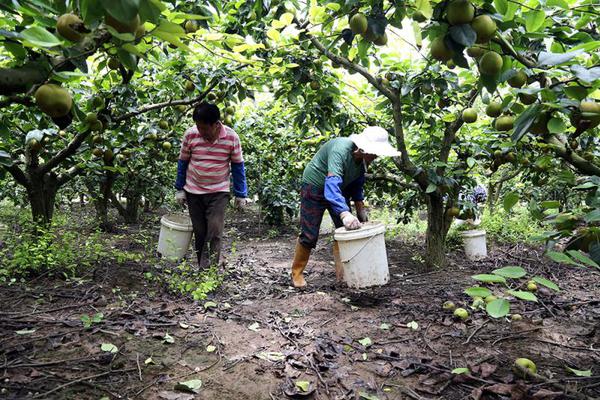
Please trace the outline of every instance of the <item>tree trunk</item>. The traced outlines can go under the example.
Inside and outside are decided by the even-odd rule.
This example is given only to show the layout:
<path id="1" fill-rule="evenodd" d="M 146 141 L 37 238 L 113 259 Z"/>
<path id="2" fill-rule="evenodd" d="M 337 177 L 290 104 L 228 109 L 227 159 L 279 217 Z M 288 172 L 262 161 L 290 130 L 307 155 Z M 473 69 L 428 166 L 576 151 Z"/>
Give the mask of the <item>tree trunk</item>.
<path id="1" fill-rule="evenodd" d="M 46 174 L 42 175 L 30 175 L 30 185 L 27 189 L 28 197 L 30 203 L 33 221 L 37 224 L 46 225 L 50 224 L 52 220 L 55 204 L 56 196 L 58 188 L 58 183 L 54 174 Z"/>
<path id="2" fill-rule="evenodd" d="M 122 215 L 126 223 L 131 224 L 138 222 L 139 212 L 139 206 L 141 202 L 141 194 L 135 193 L 127 194 L 127 200 L 124 212 Z"/>
<path id="3" fill-rule="evenodd" d="M 435 193 L 426 196 L 427 208 L 427 222 L 426 241 L 425 264 L 426 271 L 430 271 L 434 269 L 444 267 L 446 263 L 445 247 L 446 238 L 452 219 L 452 218 L 446 215 L 443 198 L 439 194 Z"/>

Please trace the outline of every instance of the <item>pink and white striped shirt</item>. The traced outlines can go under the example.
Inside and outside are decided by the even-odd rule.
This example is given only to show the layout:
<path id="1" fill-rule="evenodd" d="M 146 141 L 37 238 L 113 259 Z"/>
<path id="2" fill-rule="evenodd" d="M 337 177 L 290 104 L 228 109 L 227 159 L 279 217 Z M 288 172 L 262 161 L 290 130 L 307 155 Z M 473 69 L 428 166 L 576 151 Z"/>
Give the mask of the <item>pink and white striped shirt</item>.
<path id="1" fill-rule="evenodd" d="M 204 139 L 195 125 L 185 132 L 179 156 L 180 160 L 189 161 L 184 190 L 190 193 L 199 194 L 222 192 L 230 192 L 230 163 L 243 163 L 243 156 L 239 137 L 235 131 L 221 123 L 219 138 L 213 143 Z"/>

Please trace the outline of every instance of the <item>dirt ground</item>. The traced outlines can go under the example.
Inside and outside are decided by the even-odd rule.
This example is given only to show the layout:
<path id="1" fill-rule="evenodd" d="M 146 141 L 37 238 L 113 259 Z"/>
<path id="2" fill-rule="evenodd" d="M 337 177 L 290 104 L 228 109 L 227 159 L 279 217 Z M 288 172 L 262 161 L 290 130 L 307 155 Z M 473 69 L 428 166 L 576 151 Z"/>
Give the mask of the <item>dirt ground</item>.
<path id="1" fill-rule="evenodd" d="M 98 266 L 81 279 L 67 281 L 43 276 L 30 283 L 0 287 L 0 370 L 0 399 L 46 398 L 51 399 L 275 399 L 298 398 L 329 399 L 587 399 L 600 398 L 600 273 L 552 263 L 542 256 L 541 250 L 517 246 L 490 245 L 489 257 L 483 262 L 468 262 L 460 250 L 452 251 L 448 268 L 430 273 L 420 273 L 423 246 L 390 239 L 387 244 L 391 281 L 383 287 L 354 291 L 336 282 L 331 253 L 331 237 L 323 237 L 312 256 L 306 276 L 309 288 L 300 292 L 290 287 L 289 270 L 295 239 L 294 229 L 289 227 L 277 234 L 263 226 L 258 232 L 256 215 L 247 212 L 241 220 L 229 221 L 226 230 L 227 267 L 224 284 L 206 300 L 198 302 L 166 291 L 162 286 L 144 279 L 144 273 L 152 270 L 155 260 L 150 254 L 141 262 Z M 448 299 L 468 309 L 470 298 L 462 291 L 475 283 L 469 276 L 509 265 L 520 265 L 532 274 L 545 276 L 561 286 L 559 294 L 541 287 L 538 292 L 539 302 L 512 301 L 512 312 L 523 315 L 522 321 L 496 320 L 476 310 L 466 322 L 457 321 L 440 306 Z M 157 238 L 160 215 L 154 215 L 145 225 L 122 227 L 117 245 L 130 251 L 144 252 L 141 246 L 127 241 L 127 237 L 147 230 Z M 537 364 L 538 376 L 521 380 L 511 370 L 514 359 L 526 356 Z M 178 383 L 198 379 L 203 383 L 196 393 L 186 393 Z M 102 320 L 84 328 L 81 315 L 103 313 Z M 591 370 L 591 376 L 577 376 L 566 369 Z M 116 352 L 102 351 L 101 344 L 114 344 Z M 470 368 L 467 374 L 452 374 L 454 368 Z M 406 325 L 414 320 L 416 330 Z"/>

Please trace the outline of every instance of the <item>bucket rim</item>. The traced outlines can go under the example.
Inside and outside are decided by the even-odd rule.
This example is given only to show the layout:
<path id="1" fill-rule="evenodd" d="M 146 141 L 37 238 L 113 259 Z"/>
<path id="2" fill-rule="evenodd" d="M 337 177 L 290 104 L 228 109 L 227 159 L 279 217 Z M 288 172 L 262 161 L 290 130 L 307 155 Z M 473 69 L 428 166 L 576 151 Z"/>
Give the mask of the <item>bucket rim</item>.
<path id="1" fill-rule="evenodd" d="M 462 231 L 461 234 L 464 237 L 470 237 L 468 238 L 475 237 L 479 237 L 487 235 L 485 230 L 468 230 L 466 231 Z"/>
<path id="2" fill-rule="evenodd" d="M 382 222 L 369 222 L 360 228 L 356 230 L 347 230 L 343 227 L 337 228 L 334 232 L 334 239 L 338 241 L 343 241 L 358 240 L 368 238 L 385 232 L 385 226 Z"/>
<path id="3" fill-rule="evenodd" d="M 162 216 L 160 221 L 162 226 L 163 225 L 173 229 L 185 231 L 192 231 L 193 227 L 188 213 L 170 213 Z M 180 223 L 173 219 L 174 217 L 179 218 L 184 218 L 186 221 L 186 223 Z"/>

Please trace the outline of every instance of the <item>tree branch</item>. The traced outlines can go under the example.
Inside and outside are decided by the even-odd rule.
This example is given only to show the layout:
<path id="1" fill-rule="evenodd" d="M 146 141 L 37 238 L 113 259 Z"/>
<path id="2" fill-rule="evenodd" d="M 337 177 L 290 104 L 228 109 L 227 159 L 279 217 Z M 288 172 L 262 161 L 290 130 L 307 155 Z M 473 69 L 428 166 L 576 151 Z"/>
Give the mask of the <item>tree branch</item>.
<path id="1" fill-rule="evenodd" d="M 3 167 L 12 175 L 16 182 L 20 184 L 26 188 L 29 188 L 30 181 L 26 174 L 15 164 L 13 163 L 12 165 Z"/>
<path id="2" fill-rule="evenodd" d="M 496 43 L 499 44 L 504 52 L 511 55 L 520 62 L 524 65 L 529 68 L 533 68 L 537 66 L 536 62 L 516 52 L 514 49 L 502 35 L 498 35 L 492 40 Z"/>
<path id="3" fill-rule="evenodd" d="M 547 143 L 551 144 L 555 154 L 562 158 L 570 164 L 574 166 L 579 172 L 588 175 L 593 175 L 600 176 L 600 167 L 586 160 L 575 153 L 571 151 L 568 151 L 566 145 L 557 138 L 553 136 L 546 139 Z"/>
<path id="4" fill-rule="evenodd" d="M 78 165 L 76 165 L 71 168 L 57 177 L 57 183 L 59 187 L 70 181 L 80 174 L 84 170 Z"/>
<path id="5" fill-rule="evenodd" d="M 372 174 L 368 173 L 370 174 L 365 174 L 365 176 L 368 180 L 393 182 L 404 188 L 412 190 L 420 190 L 418 185 L 405 182 L 403 178 L 399 176 L 393 174 L 385 173 Z"/>
<path id="6" fill-rule="evenodd" d="M 56 167 L 68 157 L 74 154 L 91 132 L 92 130 L 88 129 L 84 131 L 79 133 L 78 133 L 66 147 L 60 151 L 53 157 L 47 162 L 39 167 L 39 173 L 46 173 L 50 171 Z"/>

